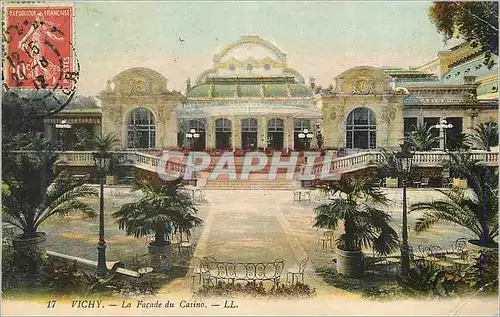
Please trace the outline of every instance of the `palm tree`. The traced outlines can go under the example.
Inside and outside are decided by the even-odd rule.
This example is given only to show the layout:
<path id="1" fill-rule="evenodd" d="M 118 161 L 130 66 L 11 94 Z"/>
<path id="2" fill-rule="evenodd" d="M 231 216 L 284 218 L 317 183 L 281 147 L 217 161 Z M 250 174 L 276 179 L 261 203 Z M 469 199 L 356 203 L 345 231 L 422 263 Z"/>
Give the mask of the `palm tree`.
<path id="1" fill-rule="evenodd" d="M 499 245 L 495 240 L 498 235 L 498 175 L 477 161 L 473 160 L 465 153 L 450 153 L 450 159 L 449 165 L 453 168 L 452 172 L 459 176 L 467 179 L 468 186 L 472 189 L 472 195 L 467 195 L 465 191 L 459 190 L 445 191 L 440 189 L 436 189 L 444 196 L 443 199 L 430 202 L 412 204 L 411 211 L 424 211 L 423 216 L 418 219 L 415 225 L 416 232 L 422 232 L 442 221 L 448 221 L 468 229 L 476 235 L 479 241 L 471 240 L 472 243 L 488 246 L 493 245 Z"/>
<path id="2" fill-rule="evenodd" d="M 381 157 L 379 161 L 372 163 L 376 165 L 376 172 L 377 178 L 382 179 L 386 177 L 398 178 L 399 174 L 397 167 L 397 161 L 393 153 L 392 153 L 386 149 L 382 148 L 380 152 Z"/>
<path id="3" fill-rule="evenodd" d="M 135 202 L 125 204 L 117 211 L 112 215 L 116 218 L 120 229 L 124 229 L 127 235 L 132 235 L 137 238 L 154 234 L 155 238 L 151 245 L 161 247 L 171 244 L 164 238 L 178 231 L 184 233 L 189 234 L 189 230 L 202 224 L 202 220 L 196 216 L 198 209 L 195 203 L 190 196 L 182 191 L 183 185 L 181 179 L 177 179 L 164 186 L 156 185 L 145 182 L 138 183 L 145 196 Z"/>
<path id="4" fill-rule="evenodd" d="M 3 182 L 2 187 L 3 200 L 2 205 L 2 220 L 22 230 L 21 239 L 30 239 L 37 238 L 44 234 L 37 232 L 42 223 L 54 215 L 65 216 L 75 212 L 82 212 L 87 216 L 94 217 L 95 213 L 91 207 L 80 200 L 83 198 L 92 197 L 97 195 L 96 189 L 84 184 L 84 180 L 77 180 L 64 169 L 55 167 L 58 157 L 54 152 L 49 140 L 45 139 L 39 135 L 37 139 L 32 142 L 31 147 L 24 149 L 32 151 L 5 153 L 7 158 L 2 173 Z"/>
<path id="5" fill-rule="evenodd" d="M 414 130 L 407 138 L 408 143 L 409 142 L 411 147 L 416 151 L 424 151 L 431 150 L 434 146 L 434 145 L 440 141 L 440 137 L 433 134 L 432 132 L 433 126 L 427 127 L 427 125 L 418 123 Z"/>
<path id="6" fill-rule="evenodd" d="M 120 142 L 116 135 L 112 133 L 109 133 L 103 136 L 95 136 L 91 141 L 91 145 L 94 151 L 95 157 L 109 158 L 109 164 L 106 171 L 105 171 L 107 176 L 113 176 L 108 181 L 108 177 L 106 177 L 106 183 L 109 185 L 116 185 L 117 181 L 115 174 L 117 166 L 119 163 L 118 158 L 111 152 L 120 146 Z"/>
<path id="7" fill-rule="evenodd" d="M 360 255 L 360 261 L 362 258 L 362 247 L 371 247 L 376 253 L 384 255 L 395 251 L 399 244 L 398 240 L 398 236 L 395 230 L 388 225 L 392 217 L 384 212 L 384 211 L 373 206 L 372 203 L 378 203 L 384 205 L 388 203 L 386 196 L 381 192 L 379 188 L 375 187 L 372 180 L 368 178 L 357 179 L 345 178 L 337 182 L 330 182 L 320 185 L 322 189 L 334 195 L 339 195 L 339 199 L 334 199 L 315 208 L 316 213 L 314 227 L 325 228 L 334 230 L 338 227 L 339 221 L 344 220 L 344 232 L 337 240 L 337 248 L 343 251 L 354 252 Z M 342 258 L 337 257 L 337 270 L 346 264 L 341 262 Z M 362 271 L 354 274 L 361 274 Z"/>
<path id="8" fill-rule="evenodd" d="M 471 138 L 477 145 L 481 149 L 488 150 L 488 152 L 491 147 L 495 147 L 499 145 L 499 138 L 498 125 L 495 123 L 482 123 L 474 127 L 471 134 Z"/>
<path id="9" fill-rule="evenodd" d="M 94 150 L 100 153 L 107 153 L 116 149 L 120 144 L 120 142 L 115 133 L 109 133 L 101 136 L 94 136 L 93 140 L 92 141 L 92 145 Z"/>
<path id="10" fill-rule="evenodd" d="M 468 133 L 461 133 L 457 135 L 448 137 L 450 138 L 447 141 L 447 149 L 451 151 L 455 151 L 468 150 L 472 147 L 472 141 L 473 141 L 471 137 Z"/>

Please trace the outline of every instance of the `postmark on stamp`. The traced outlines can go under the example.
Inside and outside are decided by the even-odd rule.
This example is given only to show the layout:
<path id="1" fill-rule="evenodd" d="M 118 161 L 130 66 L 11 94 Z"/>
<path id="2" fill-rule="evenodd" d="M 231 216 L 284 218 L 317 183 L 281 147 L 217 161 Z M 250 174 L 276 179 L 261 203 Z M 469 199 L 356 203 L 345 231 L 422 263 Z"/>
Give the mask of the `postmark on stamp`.
<path id="1" fill-rule="evenodd" d="M 13 6 L 5 8 L 5 26 L 3 32 L 4 54 L 4 89 L 9 90 L 31 90 L 37 98 L 49 98 L 55 100 L 59 108 L 63 108 L 71 99 L 75 92 L 79 74 L 79 67 L 73 45 L 73 6 Z"/>

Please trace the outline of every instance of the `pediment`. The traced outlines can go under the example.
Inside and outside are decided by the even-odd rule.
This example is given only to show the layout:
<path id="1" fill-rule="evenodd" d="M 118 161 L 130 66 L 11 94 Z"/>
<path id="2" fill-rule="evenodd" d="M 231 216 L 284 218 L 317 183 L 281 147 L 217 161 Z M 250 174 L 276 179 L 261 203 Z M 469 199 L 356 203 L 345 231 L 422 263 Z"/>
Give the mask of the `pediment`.
<path id="1" fill-rule="evenodd" d="M 364 66 L 360 67 L 351 68 L 335 78 L 335 89 L 337 93 L 357 95 L 370 95 L 383 94 L 392 91 L 390 84 L 391 80 L 391 77 L 379 69 L 373 67 Z"/>
<path id="2" fill-rule="evenodd" d="M 107 83 L 106 94 L 117 95 L 152 95 L 167 93 L 166 86 L 167 80 L 160 73 L 148 68 L 130 68 L 120 73 Z"/>

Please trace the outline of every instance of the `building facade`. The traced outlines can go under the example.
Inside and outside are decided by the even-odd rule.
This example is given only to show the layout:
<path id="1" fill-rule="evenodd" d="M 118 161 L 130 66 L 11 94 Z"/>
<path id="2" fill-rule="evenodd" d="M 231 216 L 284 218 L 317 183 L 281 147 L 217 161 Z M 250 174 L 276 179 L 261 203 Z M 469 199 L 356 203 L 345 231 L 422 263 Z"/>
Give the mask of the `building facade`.
<path id="1" fill-rule="evenodd" d="M 482 64 L 483 57 L 476 49 L 463 45 L 446 52 L 439 52 L 437 59 L 422 66 L 408 69 L 378 68 L 366 66 L 354 67 L 337 76 L 329 89 L 318 89 L 312 77 L 307 84 L 303 76 L 288 65 L 286 54 L 273 44 L 257 36 L 245 36 L 213 56 L 213 67 L 202 72 L 194 82 L 187 80 L 185 94 L 167 90 L 167 79 L 153 69 L 133 68 L 125 70 L 109 81 L 105 90 L 97 96 L 98 101 L 92 113 L 98 109 L 101 114 L 99 121 L 93 113 L 91 122 L 101 126 L 92 131 L 117 134 L 124 149 L 157 149 L 188 148 L 197 150 L 212 149 L 259 149 L 298 150 L 322 148 L 352 151 L 398 147 L 404 136 L 421 124 L 433 127 L 445 119 L 454 126 L 448 132 L 447 139 L 470 131 L 477 123 L 498 122 L 497 66 L 489 68 Z M 60 114 L 58 121 L 74 116 L 70 109 Z M 433 133 L 443 135 L 444 131 L 436 128 Z M 443 141 L 435 147 L 442 148 Z"/>

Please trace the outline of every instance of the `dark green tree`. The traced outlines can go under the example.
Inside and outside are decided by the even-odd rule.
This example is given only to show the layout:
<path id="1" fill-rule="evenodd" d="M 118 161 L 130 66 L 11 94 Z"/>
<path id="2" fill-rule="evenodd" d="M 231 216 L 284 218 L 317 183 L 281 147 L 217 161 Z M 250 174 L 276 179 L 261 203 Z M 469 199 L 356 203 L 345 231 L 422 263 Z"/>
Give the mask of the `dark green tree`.
<path id="1" fill-rule="evenodd" d="M 443 34 L 445 42 L 453 37 L 462 38 L 468 42 L 474 47 L 479 47 L 485 55 L 485 65 L 491 68 L 495 63 L 491 54 L 498 55 L 498 1 L 471 1 L 467 2 L 451 1 L 435 2 L 429 9 L 428 13 L 431 20 L 436 26 L 439 33 Z"/>

